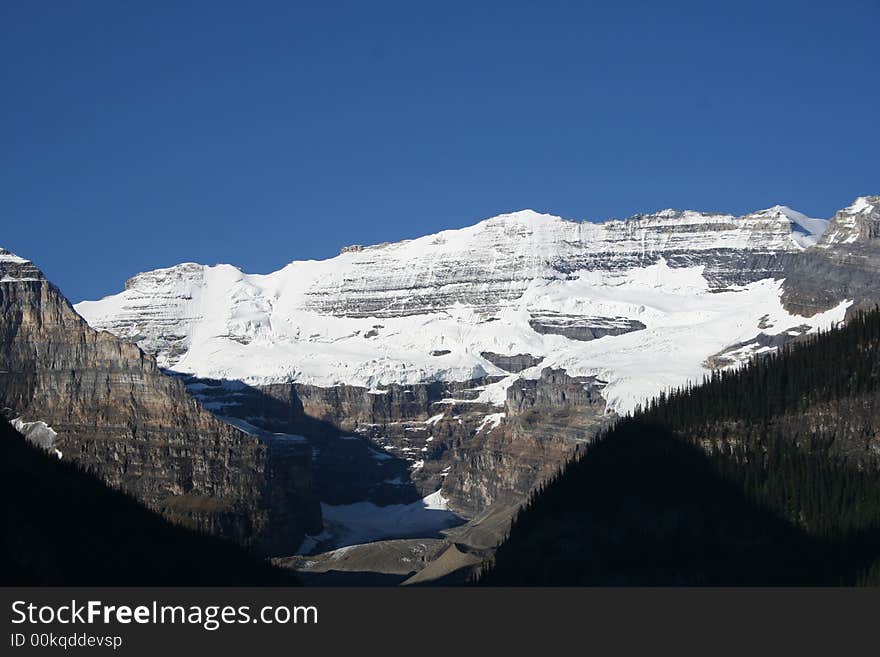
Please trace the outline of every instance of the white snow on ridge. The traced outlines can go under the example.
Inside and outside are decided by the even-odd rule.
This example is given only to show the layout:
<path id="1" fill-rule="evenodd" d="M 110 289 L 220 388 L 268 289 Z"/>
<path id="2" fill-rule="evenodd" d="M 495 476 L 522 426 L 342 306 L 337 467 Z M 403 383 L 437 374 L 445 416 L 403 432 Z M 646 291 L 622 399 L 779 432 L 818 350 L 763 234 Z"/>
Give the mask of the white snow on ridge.
<path id="1" fill-rule="evenodd" d="M 18 268 L 10 268 L 8 265 L 32 265 L 30 261 L 0 247 L 0 283 L 15 283 L 41 281 L 38 277 L 26 275 L 16 275 L 14 276 L 10 274 L 10 269 L 14 271 Z"/>
<path id="2" fill-rule="evenodd" d="M 19 256 L 11 252 L 0 247 L 0 263 L 28 264 L 30 261 Z"/>
<path id="3" fill-rule="evenodd" d="M 863 233 L 866 228 L 865 221 L 868 217 L 862 215 L 869 215 L 878 209 L 878 197 L 859 197 L 852 205 L 837 212 L 832 220 L 828 229 L 819 243 L 819 248 L 828 248 L 835 245 L 852 244 L 869 235 Z"/>
<path id="4" fill-rule="evenodd" d="M 375 389 L 384 384 L 470 379 L 506 373 L 479 355 L 483 352 L 540 356 L 545 360 L 521 375 L 536 378 L 544 367 L 562 367 L 573 375 L 596 375 L 609 382 L 606 391 L 611 409 L 624 412 L 661 389 L 703 377 L 706 357 L 763 332 L 781 332 L 806 323 L 815 331 L 843 318 L 845 305 L 810 319 L 791 316 L 780 306 L 780 282 L 767 279 L 737 289 L 712 289 L 701 267 L 672 267 L 661 257 L 664 252 L 714 253 L 718 251 L 797 252 L 817 240 L 827 223 L 778 206 L 743 217 L 692 212 L 668 211 L 600 224 L 580 223 L 527 211 L 499 216 L 460 230 L 451 230 L 408 241 L 350 250 L 325 261 L 294 262 L 271 275 L 247 275 L 231 265 L 204 266 L 190 263 L 138 275 L 129 281 L 124 292 L 98 301 L 77 303 L 76 309 L 93 326 L 136 341 L 165 367 L 204 378 L 240 380 L 252 385 L 294 381 L 328 387 L 343 383 Z M 637 320 L 647 329 L 585 342 L 535 331 L 529 321 L 537 314 Z M 501 404 L 514 375 L 483 389 L 478 400 Z M 772 328 L 757 327 L 766 315 Z M 558 263 L 580 267 L 567 273 Z"/>
<path id="5" fill-rule="evenodd" d="M 648 326 L 645 330 L 584 343 L 551 353 L 540 365 L 519 374 L 526 378 L 537 378 L 543 366 L 565 369 L 570 376 L 594 376 L 609 382 L 603 392 L 610 408 L 618 412 L 628 412 L 663 390 L 668 390 L 690 382 L 699 382 L 708 372 L 704 366 L 705 359 L 733 344 L 750 340 L 761 332 L 774 336 L 796 326 L 807 325 L 811 333 L 842 321 L 851 302 L 843 302 L 829 311 L 807 318 L 789 314 L 780 303 L 781 281 L 767 279 L 728 292 L 687 295 L 667 295 L 661 288 L 645 295 L 644 311 L 637 316 Z"/>
<path id="6" fill-rule="evenodd" d="M 860 197 L 847 209 L 850 213 L 855 214 L 865 212 L 871 210 L 873 206 L 867 197 Z"/>
<path id="7" fill-rule="evenodd" d="M 253 384 L 293 380 L 327 387 L 343 383 L 368 387 L 390 383 L 415 383 L 433 380 L 466 380 L 488 374 L 507 374 L 478 355 L 485 350 L 500 353 L 528 353 L 545 358 L 539 365 L 518 375 L 536 378 L 544 367 L 564 368 L 571 376 L 596 375 L 610 383 L 605 392 L 612 410 L 627 411 L 662 389 L 700 379 L 706 372 L 702 364 L 708 356 L 738 342 L 750 339 L 762 331 L 773 335 L 804 323 L 815 329 L 826 328 L 843 319 L 847 304 L 811 318 L 791 316 L 780 306 L 780 281 L 765 280 L 725 292 L 711 292 L 701 268 L 671 268 L 661 261 L 657 265 L 614 273 L 587 271 L 570 280 L 534 281 L 516 303 L 496 314 L 490 322 L 465 307 L 455 312 L 382 319 L 329 317 L 302 311 L 279 320 L 259 319 L 250 344 L 230 338 L 230 322 L 217 321 L 193 324 L 190 347 L 173 368 L 202 377 L 237 379 Z M 533 311 L 553 311 L 575 315 L 626 317 L 643 322 L 647 329 L 585 342 L 536 333 L 528 323 Z M 516 377 L 512 376 L 485 389 L 477 400 L 503 404 L 506 388 Z M 381 324 L 380 337 L 364 338 L 375 324 Z M 758 322 L 767 315 L 773 328 L 759 329 Z M 450 350 L 450 354 L 431 356 L 436 349 Z"/>

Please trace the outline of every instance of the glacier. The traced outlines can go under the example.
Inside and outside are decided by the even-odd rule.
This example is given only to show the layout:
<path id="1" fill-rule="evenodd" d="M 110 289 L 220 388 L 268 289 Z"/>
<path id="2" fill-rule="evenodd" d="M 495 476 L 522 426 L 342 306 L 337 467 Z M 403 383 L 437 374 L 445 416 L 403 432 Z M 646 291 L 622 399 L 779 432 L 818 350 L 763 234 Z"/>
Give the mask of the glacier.
<path id="1" fill-rule="evenodd" d="M 828 228 L 828 221 L 808 217 L 782 205 L 745 215 L 669 210 L 599 223 L 573 221 L 528 210 L 497 216 L 463 228 L 394 243 L 349 247 L 327 260 L 295 261 L 271 274 L 247 274 L 232 265 L 183 264 L 135 275 L 119 294 L 74 305 L 91 326 L 137 343 L 165 368 L 201 378 L 235 380 L 254 385 L 295 382 L 327 387 L 346 383 L 372 389 L 382 385 L 497 378 L 483 389 L 477 401 L 503 405 L 506 389 L 517 377 L 537 378 L 545 367 L 562 368 L 572 376 L 595 376 L 604 381 L 609 411 L 626 412 L 662 390 L 699 380 L 707 371 L 706 358 L 761 334 L 779 336 L 797 327 L 802 332 L 827 328 L 844 319 L 849 301 L 808 318 L 786 312 L 780 299 L 786 259 L 815 246 Z M 544 360 L 514 376 L 480 355 L 485 353 L 530 355 Z M 742 361 L 756 352 L 743 348 L 736 353 Z"/>

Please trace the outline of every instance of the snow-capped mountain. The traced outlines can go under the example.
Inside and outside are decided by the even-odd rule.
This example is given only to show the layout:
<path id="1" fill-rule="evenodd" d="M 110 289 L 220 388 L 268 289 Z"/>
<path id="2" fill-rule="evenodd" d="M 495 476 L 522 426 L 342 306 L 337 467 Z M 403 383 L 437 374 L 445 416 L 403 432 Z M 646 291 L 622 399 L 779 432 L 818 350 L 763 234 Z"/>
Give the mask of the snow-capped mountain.
<path id="1" fill-rule="evenodd" d="M 838 245 L 845 245 L 880 238 L 880 197 L 860 197 L 850 206 L 839 211 L 831 221 L 827 231 L 819 242 L 819 247 L 828 248 Z"/>
<path id="2" fill-rule="evenodd" d="M 343 383 L 371 388 L 381 384 L 471 380 L 491 375 L 505 378 L 484 388 L 479 401 L 503 403 L 506 389 L 516 377 L 537 378 L 546 366 L 563 369 L 573 376 L 595 376 L 608 383 L 604 393 L 612 410 L 626 410 L 662 389 L 702 377 L 709 358 L 726 351 L 729 363 L 743 359 L 792 335 L 829 326 L 844 317 L 848 301 L 808 318 L 787 313 L 779 297 L 787 261 L 820 242 L 829 222 L 778 206 L 742 216 L 671 210 L 601 223 L 577 222 L 528 210 L 494 217 L 465 228 L 394 243 L 348 247 L 336 257 L 320 261 L 296 261 L 269 275 L 249 275 L 230 265 L 208 266 L 190 263 L 140 274 L 129 280 L 121 294 L 77 304 L 75 309 L 94 327 L 138 343 L 164 367 L 205 378 L 239 380 L 254 385 L 285 382 L 330 386 Z M 484 355 L 530 355 L 541 362 L 514 376 Z"/>

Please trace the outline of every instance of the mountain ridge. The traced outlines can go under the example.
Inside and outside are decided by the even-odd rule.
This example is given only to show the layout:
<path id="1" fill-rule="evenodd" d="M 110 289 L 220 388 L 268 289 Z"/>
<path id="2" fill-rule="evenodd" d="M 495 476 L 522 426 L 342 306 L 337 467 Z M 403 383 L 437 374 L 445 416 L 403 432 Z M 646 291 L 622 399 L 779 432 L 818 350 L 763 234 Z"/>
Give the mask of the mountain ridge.
<path id="1" fill-rule="evenodd" d="M 575 219 L 527 208 L 491 216 L 462 227 L 445 229 L 417 237 L 371 244 L 353 244 L 342 246 L 337 256 L 290 261 L 278 269 L 264 274 L 256 273 L 249 274 L 232 262 L 220 262 L 210 265 L 194 261 L 186 261 L 165 267 L 159 267 L 134 274 L 125 281 L 126 285 L 145 274 L 189 267 L 231 267 L 245 275 L 254 276 L 268 276 L 296 263 L 324 262 L 349 252 L 360 252 L 398 245 L 403 245 L 429 238 L 438 238 L 487 225 L 509 222 L 514 223 L 525 223 L 536 220 L 602 227 L 610 224 L 617 225 L 634 225 L 638 223 L 653 220 L 658 221 L 670 218 L 687 219 L 698 217 L 707 219 L 712 218 L 729 222 L 752 217 L 767 217 L 777 220 L 784 216 L 790 225 L 795 225 L 800 219 L 813 226 L 802 226 L 818 238 L 824 230 L 816 222 L 826 223 L 831 220 L 810 217 L 785 205 L 777 205 L 740 215 L 728 213 L 688 209 L 667 208 L 653 212 L 635 214 L 625 218 L 613 217 L 601 220 Z M 77 303 L 94 301 L 85 299 Z M 115 295 L 111 294 L 97 300 Z"/>
<path id="2" fill-rule="evenodd" d="M 760 333 L 759 317 L 780 312 L 774 300 L 780 293 L 765 282 L 783 278 L 788 262 L 820 241 L 828 224 L 781 205 L 741 216 L 672 210 L 601 223 L 577 222 L 528 210 L 492 217 L 468 227 L 381 245 L 347 247 L 339 256 L 325 260 L 295 261 L 272 273 L 248 275 L 232 265 L 209 266 L 187 263 L 142 273 L 128 279 L 122 293 L 75 305 L 93 326 L 139 344 L 165 367 L 200 377 L 241 380 L 254 385 L 295 382 L 324 386 L 346 384 L 366 386 L 439 380 L 462 381 L 506 374 L 480 353 L 546 355 L 554 351 L 582 349 L 567 338 L 587 340 L 608 335 L 608 326 L 661 331 L 664 320 L 680 326 L 685 317 L 673 319 L 668 307 L 657 309 L 652 287 L 688 306 L 695 296 L 718 301 L 751 285 L 744 295 L 754 299 L 737 304 L 762 308 L 758 315 L 736 319 L 727 334 L 709 344 L 689 373 L 699 376 L 698 364 L 733 343 L 746 343 Z M 829 319 L 782 317 L 775 333 L 801 325 L 827 324 L 846 311 L 837 309 Z M 487 392 L 482 401 L 501 403 L 501 389 Z M 553 364 L 564 368 L 579 357 L 571 353 Z M 633 404 L 642 391 L 627 393 L 623 408 Z M 609 375 L 605 367 L 576 375 Z M 632 280 L 645 290 L 642 300 L 632 288 Z"/>
<path id="3" fill-rule="evenodd" d="M 468 227 L 399 242 L 347 247 L 339 256 L 319 261 L 295 261 L 270 274 L 247 274 L 232 265 L 181 264 L 135 275 L 119 294 L 74 306 L 92 327 L 139 346 L 222 421 L 248 430 L 256 438 L 287 445 L 304 481 L 315 476 L 316 488 L 298 495 L 317 494 L 326 513 L 324 532 L 316 522 L 301 550 L 326 550 L 347 545 L 353 540 L 342 514 L 352 504 L 407 506 L 435 496 L 468 523 L 445 539 L 488 550 L 502 525 L 481 526 L 481 518 L 508 517 L 529 492 L 607 424 L 665 390 L 696 382 L 715 369 L 732 367 L 843 321 L 860 295 L 835 294 L 823 306 L 810 299 L 803 312 L 788 305 L 795 271 L 815 253 L 837 256 L 872 248 L 871 209 L 851 242 L 818 248 L 832 227 L 848 227 L 846 209 L 829 221 L 812 219 L 783 205 L 740 216 L 671 210 L 593 225 L 526 210 L 493 217 Z"/>

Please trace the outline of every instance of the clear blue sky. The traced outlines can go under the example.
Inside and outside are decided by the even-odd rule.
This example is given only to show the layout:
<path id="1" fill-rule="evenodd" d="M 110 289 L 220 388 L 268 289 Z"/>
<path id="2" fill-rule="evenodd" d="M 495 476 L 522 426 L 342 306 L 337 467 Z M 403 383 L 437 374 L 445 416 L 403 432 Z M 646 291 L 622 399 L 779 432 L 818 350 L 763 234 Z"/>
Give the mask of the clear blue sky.
<path id="1" fill-rule="evenodd" d="M 0 13 L 0 245 L 35 260 L 73 301 L 115 293 L 132 273 L 185 261 L 230 262 L 252 272 L 269 272 L 294 259 L 331 257 L 345 244 L 394 240 L 466 225 L 496 213 L 529 207 L 573 218 L 602 219 L 670 207 L 743 212 L 782 203 L 816 216 L 828 216 L 858 195 L 880 192 L 879 0 L 826 2 L 412 2 L 55 2 L 4 0 Z"/>

